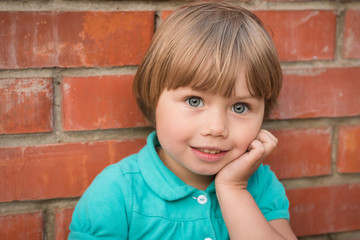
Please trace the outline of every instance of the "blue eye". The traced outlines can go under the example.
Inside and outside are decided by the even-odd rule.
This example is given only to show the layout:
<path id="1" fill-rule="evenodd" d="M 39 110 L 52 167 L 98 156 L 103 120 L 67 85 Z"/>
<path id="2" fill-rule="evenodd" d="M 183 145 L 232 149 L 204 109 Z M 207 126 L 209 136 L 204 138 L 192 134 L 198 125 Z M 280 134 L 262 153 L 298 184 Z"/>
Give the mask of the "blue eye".
<path id="1" fill-rule="evenodd" d="M 237 103 L 232 106 L 232 111 L 234 111 L 236 113 L 241 114 L 246 112 L 250 109 L 249 108 L 245 103 Z"/>
<path id="2" fill-rule="evenodd" d="M 186 99 L 186 102 L 189 106 L 194 107 L 198 107 L 203 106 L 203 102 L 201 98 L 197 97 L 190 97 Z"/>

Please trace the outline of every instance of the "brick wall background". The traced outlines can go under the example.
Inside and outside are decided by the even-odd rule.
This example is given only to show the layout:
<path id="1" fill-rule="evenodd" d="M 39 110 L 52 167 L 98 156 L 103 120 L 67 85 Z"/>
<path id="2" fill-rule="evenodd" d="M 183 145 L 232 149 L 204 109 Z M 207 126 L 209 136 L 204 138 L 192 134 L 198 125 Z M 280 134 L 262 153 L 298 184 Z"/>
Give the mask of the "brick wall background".
<path id="1" fill-rule="evenodd" d="M 151 130 L 137 108 L 131 93 L 131 85 L 136 68 L 145 52 L 157 26 L 174 8 L 188 1 L 77 1 L 53 0 L 31 1 L 0 1 L 0 239 L 57 239 L 66 239 L 72 211 L 79 197 L 99 172 L 106 166 L 138 150 L 144 145 L 146 136 Z M 278 148 L 267 160 L 286 187 L 291 204 L 291 224 L 296 234 L 303 240 L 360 240 L 360 2 L 343 0 L 249 0 L 236 2 L 256 13 L 271 31 L 281 59 L 285 80 L 278 108 L 264 126 L 272 131 L 280 140 Z"/>

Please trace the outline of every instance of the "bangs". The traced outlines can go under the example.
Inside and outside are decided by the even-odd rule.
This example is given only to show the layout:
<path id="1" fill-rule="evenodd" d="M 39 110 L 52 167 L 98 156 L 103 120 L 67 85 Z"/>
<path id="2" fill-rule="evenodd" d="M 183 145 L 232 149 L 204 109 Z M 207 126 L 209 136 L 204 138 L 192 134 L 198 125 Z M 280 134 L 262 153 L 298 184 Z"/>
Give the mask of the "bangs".
<path id="1" fill-rule="evenodd" d="M 182 54 L 174 54 L 181 57 L 178 59 L 174 59 L 175 64 L 168 73 L 166 88 L 171 89 L 175 89 L 181 87 L 189 87 L 195 90 L 208 92 L 212 94 L 219 94 L 223 96 L 230 97 L 234 92 L 234 87 L 239 74 L 244 70 L 239 55 L 230 50 L 230 46 L 220 46 L 219 42 L 213 42 L 204 40 L 203 43 L 190 48 Z M 227 47 L 228 54 L 225 54 L 223 50 Z M 196 56 L 192 54 L 196 52 Z"/>
<path id="2" fill-rule="evenodd" d="M 195 16 L 188 24 L 193 27 L 185 29 L 186 31 L 175 34 L 173 41 L 178 44 L 172 46 L 168 64 L 167 71 L 164 77 L 164 86 L 168 89 L 175 89 L 181 87 L 190 87 L 196 90 L 203 91 L 228 97 L 234 94 L 235 84 L 240 75 L 245 73 L 248 89 L 251 95 L 260 98 L 270 98 L 273 92 L 274 85 L 271 82 L 273 78 L 269 76 L 269 72 L 273 71 L 274 67 L 271 62 L 277 62 L 276 53 L 266 53 L 266 49 L 270 49 L 270 46 L 264 46 L 264 41 L 271 45 L 271 40 L 267 40 L 267 35 L 261 27 L 254 29 L 257 25 L 253 23 L 245 22 L 242 16 L 231 11 L 214 13 L 208 10 L 207 17 L 202 16 L 201 21 Z M 262 36 L 254 38 L 254 32 L 263 32 Z M 264 63 L 264 59 L 270 62 Z"/>
<path id="3" fill-rule="evenodd" d="M 186 23 L 192 28 L 187 28 L 186 31 L 177 35 L 182 41 L 175 40 L 178 44 L 172 48 L 173 52 L 172 58 L 165 86 L 169 89 L 175 89 L 179 87 L 190 87 L 195 90 L 204 91 L 214 94 L 219 94 L 228 97 L 234 93 L 234 89 L 235 83 L 239 75 L 243 70 L 241 52 L 236 43 L 237 37 L 241 24 L 229 24 L 230 19 L 236 19 L 234 12 L 222 12 L 209 10 L 204 12 L 199 20 L 196 11 L 188 15 L 189 23 Z"/>

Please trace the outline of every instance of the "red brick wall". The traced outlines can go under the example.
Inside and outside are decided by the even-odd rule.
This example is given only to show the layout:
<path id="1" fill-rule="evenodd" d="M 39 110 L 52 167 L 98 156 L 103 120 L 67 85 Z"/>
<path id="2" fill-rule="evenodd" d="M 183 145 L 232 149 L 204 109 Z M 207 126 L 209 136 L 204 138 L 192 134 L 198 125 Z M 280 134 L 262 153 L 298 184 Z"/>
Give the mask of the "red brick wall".
<path id="1" fill-rule="evenodd" d="M 136 68 L 143 56 L 159 23 L 182 2 L 164 1 L 134 1 L 130 2 L 114 1 L 51 1 L 0 1 L 0 226 L 0 239 L 66 239 L 72 211 L 79 197 L 99 172 L 106 166 L 140 149 L 144 144 L 146 136 L 151 130 L 137 108 L 131 92 L 131 85 Z M 291 224 L 299 238 L 319 240 L 360 239 L 360 7 L 360 1 L 261 0 L 237 1 L 256 13 L 272 33 L 280 57 L 284 75 L 284 83 L 278 108 L 264 126 L 272 131 L 280 140 L 278 148 L 266 161 L 285 185 L 290 200 Z"/>

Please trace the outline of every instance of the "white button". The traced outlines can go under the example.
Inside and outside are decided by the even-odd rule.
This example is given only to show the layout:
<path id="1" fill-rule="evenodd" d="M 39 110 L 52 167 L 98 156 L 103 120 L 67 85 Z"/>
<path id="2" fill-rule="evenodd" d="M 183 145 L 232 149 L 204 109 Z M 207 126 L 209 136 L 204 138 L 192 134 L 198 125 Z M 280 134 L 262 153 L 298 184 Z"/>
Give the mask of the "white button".
<path id="1" fill-rule="evenodd" d="M 203 240 L 213 240 L 210 238 L 206 238 Z"/>
<path id="2" fill-rule="evenodd" d="M 197 199 L 198 203 L 201 204 L 206 204 L 207 202 L 208 201 L 206 196 L 204 195 L 199 195 Z"/>

